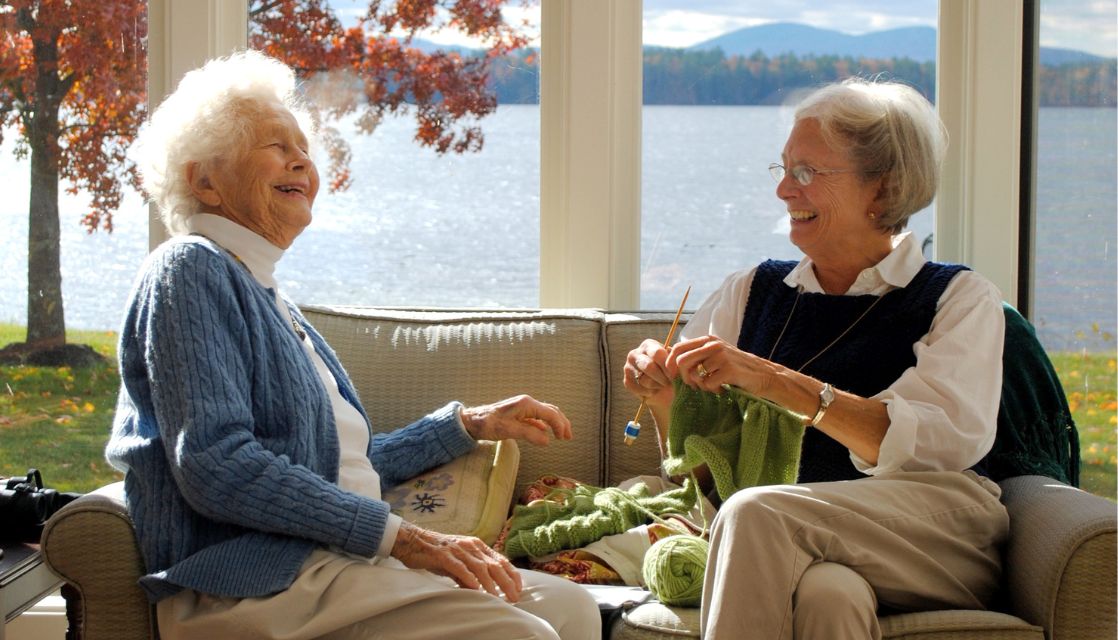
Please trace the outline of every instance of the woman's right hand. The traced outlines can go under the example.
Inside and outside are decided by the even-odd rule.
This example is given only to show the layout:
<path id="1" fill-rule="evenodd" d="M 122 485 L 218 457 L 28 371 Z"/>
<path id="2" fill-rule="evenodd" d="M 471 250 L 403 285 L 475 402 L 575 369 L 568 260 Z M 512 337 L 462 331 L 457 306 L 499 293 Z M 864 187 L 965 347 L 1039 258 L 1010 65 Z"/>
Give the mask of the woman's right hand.
<path id="1" fill-rule="evenodd" d="M 517 602 L 522 588 L 521 576 L 518 571 L 505 556 L 494 550 L 477 537 L 436 533 L 403 521 L 390 555 L 411 569 L 423 569 L 452 579 L 463 588 L 483 590 L 498 597 L 504 597 L 510 602 Z"/>
<path id="2" fill-rule="evenodd" d="M 674 395 L 674 388 L 666 367 L 669 352 L 658 340 L 646 339 L 641 345 L 629 352 L 624 366 L 623 383 L 626 389 L 651 405 L 656 406 L 669 406 Z"/>

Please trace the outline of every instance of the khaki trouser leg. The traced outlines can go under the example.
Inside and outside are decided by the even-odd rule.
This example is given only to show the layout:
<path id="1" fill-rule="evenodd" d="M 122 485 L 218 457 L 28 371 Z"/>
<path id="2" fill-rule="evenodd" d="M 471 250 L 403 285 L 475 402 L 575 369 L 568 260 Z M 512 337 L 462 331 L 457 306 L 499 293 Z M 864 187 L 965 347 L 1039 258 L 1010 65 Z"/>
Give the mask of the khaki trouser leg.
<path id="1" fill-rule="evenodd" d="M 871 587 L 878 603 L 906 611 L 949 608 L 982 609 L 995 597 L 1000 578 L 1000 546 L 1008 532 L 1008 518 L 995 483 L 970 473 L 936 472 L 905 472 L 846 482 L 760 487 L 738 492 L 722 506 L 712 528 L 711 551 L 704 583 L 702 622 L 704 637 L 716 640 L 749 638 L 790 640 L 794 637 L 794 607 L 833 606 L 829 603 L 809 603 L 810 593 L 794 600 L 804 572 L 819 562 L 832 562 L 851 568 Z M 861 595 L 862 608 L 869 606 Z"/>
<path id="2" fill-rule="evenodd" d="M 880 640 L 881 632 L 876 612 L 877 606 L 872 587 L 858 573 L 843 565 L 831 562 L 822 562 L 811 565 L 804 571 L 793 597 L 793 636 L 798 639 L 843 640 Z"/>
<path id="3" fill-rule="evenodd" d="M 426 640 L 435 638 L 599 640 L 601 631 L 600 616 L 596 603 L 582 587 L 553 576 L 528 571 L 522 572 L 524 588 L 516 606 L 483 592 L 458 588 L 449 580 L 424 571 L 408 570 L 392 560 L 376 564 L 323 550 L 313 552 L 290 589 L 265 598 L 218 598 L 187 590 L 157 604 L 159 632 L 164 640 L 210 639 L 219 638 L 293 640 L 351 640 L 380 638 Z"/>

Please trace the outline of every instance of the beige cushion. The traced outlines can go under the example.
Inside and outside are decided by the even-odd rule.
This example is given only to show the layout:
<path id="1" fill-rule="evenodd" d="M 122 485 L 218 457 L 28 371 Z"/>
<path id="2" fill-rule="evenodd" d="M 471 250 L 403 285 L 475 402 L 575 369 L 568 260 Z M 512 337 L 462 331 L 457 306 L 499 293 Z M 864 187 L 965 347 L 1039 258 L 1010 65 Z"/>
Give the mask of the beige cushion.
<path id="1" fill-rule="evenodd" d="M 958 610 L 943 610 L 892 615 L 880 619 L 883 639 L 891 640 L 1044 640 L 1044 632 L 1042 628 L 1028 623 L 1012 615 L 990 611 Z"/>
<path id="2" fill-rule="evenodd" d="M 668 606 L 658 602 L 648 602 L 625 611 L 611 627 L 610 640 L 668 640 L 689 637 L 696 638 L 700 637 L 699 631 L 700 621 L 700 609 Z"/>
<path id="3" fill-rule="evenodd" d="M 406 520 L 424 528 L 444 533 L 476 536 L 490 545 L 494 543 L 507 517 L 515 489 L 519 458 L 519 447 L 513 439 L 500 442 L 482 441 L 474 451 L 386 491 L 382 498 L 391 505 L 394 513 Z"/>
<path id="4" fill-rule="evenodd" d="M 544 474 L 557 474 L 596 484 L 603 481 L 600 435 L 605 399 L 601 346 L 601 313 L 585 310 L 533 312 L 423 311 L 314 306 L 303 309 L 307 318 L 332 346 L 352 380 L 376 432 L 389 431 L 407 425 L 450 401 L 458 400 L 469 406 L 489 403 L 523 393 L 559 406 L 572 422 L 575 438 L 570 441 L 552 441 L 548 447 L 522 446 L 518 486 L 522 487 Z"/>
<path id="5" fill-rule="evenodd" d="M 988 611 L 947 610 L 894 615 L 880 618 L 882 637 L 888 640 L 1044 640 L 1043 629 L 1010 615 Z M 668 606 L 657 602 L 649 602 L 627 610 L 612 626 L 611 640 L 642 640 L 699 637 L 700 609 Z"/>
<path id="6" fill-rule="evenodd" d="M 624 388 L 623 379 L 627 354 L 648 337 L 662 342 L 666 337 L 675 313 L 656 314 L 644 313 L 639 316 L 616 313 L 606 315 L 606 362 L 610 393 L 606 439 L 607 473 L 606 486 L 615 486 L 626 479 L 642 475 L 659 475 L 659 453 L 653 417 L 646 409 L 641 418 L 641 435 L 630 445 L 624 445 L 624 427 L 634 417 L 640 403 L 638 399 Z M 689 315 L 685 313 L 680 322 L 680 328 L 686 323 Z"/>

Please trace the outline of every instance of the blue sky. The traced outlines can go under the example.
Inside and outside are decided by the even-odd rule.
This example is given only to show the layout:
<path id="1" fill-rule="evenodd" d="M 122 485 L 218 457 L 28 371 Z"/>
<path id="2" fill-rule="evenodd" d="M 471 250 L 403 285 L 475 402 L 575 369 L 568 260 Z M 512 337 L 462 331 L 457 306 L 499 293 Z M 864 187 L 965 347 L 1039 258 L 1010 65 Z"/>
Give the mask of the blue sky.
<path id="1" fill-rule="evenodd" d="M 644 0 L 644 40 L 646 44 L 679 47 L 688 46 L 740 28 L 771 22 L 795 22 L 856 34 L 908 26 L 936 26 L 938 1 L 931 0 Z M 1118 0 L 1041 0 L 1041 45 L 1073 49 L 1110 57 L 1118 56 Z M 360 0 L 328 0 L 346 22 L 368 4 Z M 539 7 L 524 9 L 514 0 L 505 11 L 510 19 L 527 18 L 538 25 Z M 435 42 L 472 45 L 456 34 L 447 32 L 425 36 Z M 993 3 L 1016 2 L 1020 0 L 982 0 Z"/>

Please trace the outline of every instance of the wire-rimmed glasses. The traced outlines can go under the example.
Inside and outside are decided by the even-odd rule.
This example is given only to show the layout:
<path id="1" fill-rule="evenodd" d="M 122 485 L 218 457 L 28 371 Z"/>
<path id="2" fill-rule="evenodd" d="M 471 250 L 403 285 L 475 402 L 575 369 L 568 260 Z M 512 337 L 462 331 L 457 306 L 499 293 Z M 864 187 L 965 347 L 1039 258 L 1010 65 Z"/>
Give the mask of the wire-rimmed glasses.
<path id="1" fill-rule="evenodd" d="M 858 171 L 851 169 L 816 169 L 807 165 L 802 164 L 796 165 L 787 170 L 784 165 L 777 163 L 773 163 L 769 165 L 769 171 L 774 180 L 779 183 L 785 176 L 786 170 L 801 186 L 806 186 L 810 185 L 816 175 L 828 175 L 842 173 L 855 173 Z"/>

